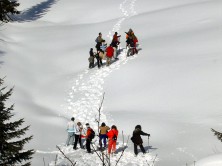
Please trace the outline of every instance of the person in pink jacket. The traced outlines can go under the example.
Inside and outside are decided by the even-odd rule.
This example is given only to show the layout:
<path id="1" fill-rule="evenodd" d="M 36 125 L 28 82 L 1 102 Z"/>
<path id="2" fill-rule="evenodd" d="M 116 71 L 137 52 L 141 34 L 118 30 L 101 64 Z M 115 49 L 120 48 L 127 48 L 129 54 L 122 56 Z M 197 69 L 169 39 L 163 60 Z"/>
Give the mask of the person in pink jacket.
<path id="1" fill-rule="evenodd" d="M 110 156 L 111 151 L 113 153 L 115 153 L 116 149 L 116 144 L 118 135 L 118 131 L 116 126 L 114 124 L 111 128 L 111 129 L 107 134 L 109 140 L 108 147 L 108 153 Z"/>

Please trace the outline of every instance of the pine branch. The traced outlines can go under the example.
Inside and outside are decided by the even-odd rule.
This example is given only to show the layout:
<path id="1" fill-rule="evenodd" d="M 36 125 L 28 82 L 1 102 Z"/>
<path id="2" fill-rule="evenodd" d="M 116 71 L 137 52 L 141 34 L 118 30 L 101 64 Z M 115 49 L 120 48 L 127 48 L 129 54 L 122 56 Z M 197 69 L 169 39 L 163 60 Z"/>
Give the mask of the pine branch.
<path id="1" fill-rule="evenodd" d="M 5 124 L 5 129 L 10 132 L 11 131 L 16 131 L 18 127 L 22 125 L 24 123 L 24 119 L 20 119 L 20 120 L 8 123 Z M 29 126 L 27 127 L 26 127 L 23 129 L 28 128 L 25 130 L 28 130 Z M 22 128 L 21 132 L 23 130 Z M 20 132 L 19 130 L 18 132 Z"/>
<path id="2" fill-rule="evenodd" d="M 16 147 L 17 146 L 22 148 L 23 150 L 22 146 L 23 148 L 24 144 L 28 143 L 33 137 L 34 136 L 29 136 L 31 137 L 27 137 L 21 140 L 13 142 L 8 143 L 10 144 L 13 145 Z"/>
<path id="3" fill-rule="evenodd" d="M 11 21 L 11 19 L 9 15 L 9 14 L 11 15 L 18 14 L 20 13 L 17 9 L 16 11 L 16 7 L 20 6 L 18 5 L 20 4 L 16 1 L 5 0 L 1 0 L 0 3 L 0 21 L 7 23 L 7 22 Z"/>
<path id="4" fill-rule="evenodd" d="M 6 156 L 5 161 L 6 161 L 5 164 L 8 165 L 6 164 L 12 165 L 16 164 L 21 163 L 24 161 L 26 161 L 32 159 L 32 157 L 30 157 L 34 154 L 34 150 L 30 150 L 26 151 L 11 155 L 13 154 L 10 154 L 10 156 Z M 26 164 L 28 164 L 27 162 Z"/>
<path id="5" fill-rule="evenodd" d="M 10 89 L 10 90 L 5 93 L 2 93 L 0 97 L 0 101 L 6 101 L 8 98 L 9 100 L 9 98 L 12 94 L 13 88 Z M 1 92 L 2 92 L 2 91 L 1 90 Z"/>
<path id="6" fill-rule="evenodd" d="M 211 128 L 211 131 L 215 134 L 213 135 L 217 136 L 218 140 L 220 140 L 222 143 L 222 133 L 219 132 Z"/>

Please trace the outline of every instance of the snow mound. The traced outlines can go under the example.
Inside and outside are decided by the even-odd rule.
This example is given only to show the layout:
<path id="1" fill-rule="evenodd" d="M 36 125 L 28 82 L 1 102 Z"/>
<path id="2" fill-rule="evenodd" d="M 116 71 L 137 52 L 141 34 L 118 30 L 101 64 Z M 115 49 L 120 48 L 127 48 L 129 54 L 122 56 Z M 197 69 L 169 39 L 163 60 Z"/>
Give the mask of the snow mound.
<path id="1" fill-rule="evenodd" d="M 215 154 L 217 155 L 210 156 L 201 160 L 196 163 L 196 166 L 221 166 L 222 164 L 222 154 Z"/>

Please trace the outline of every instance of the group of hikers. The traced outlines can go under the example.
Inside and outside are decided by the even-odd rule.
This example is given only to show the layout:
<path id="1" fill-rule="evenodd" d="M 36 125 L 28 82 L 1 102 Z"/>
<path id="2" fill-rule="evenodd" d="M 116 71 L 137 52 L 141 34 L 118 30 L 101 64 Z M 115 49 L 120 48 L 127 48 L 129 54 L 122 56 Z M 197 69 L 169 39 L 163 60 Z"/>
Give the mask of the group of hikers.
<path id="1" fill-rule="evenodd" d="M 93 68 L 95 66 L 94 59 L 98 60 L 97 61 L 98 68 L 101 68 L 99 67 L 103 66 L 103 60 L 106 60 L 106 66 L 109 66 L 111 63 L 111 61 L 114 57 L 114 59 L 118 59 L 117 57 L 119 52 L 118 50 L 120 42 L 119 38 L 120 40 L 121 35 L 118 35 L 118 32 L 115 32 L 114 36 L 113 34 L 113 38 L 109 46 L 107 46 L 107 44 L 105 40 L 103 39 L 101 31 L 95 41 L 96 43 L 96 47 L 95 45 L 96 51 L 95 53 L 91 47 L 89 53 L 90 55 L 88 59 L 89 61 L 89 68 Z M 131 53 L 131 55 L 137 54 L 138 52 L 137 48 L 136 48 L 138 40 L 134 33 L 132 29 L 130 28 L 128 32 L 124 32 L 126 33 L 126 48 L 129 48 L 129 50 Z M 128 54 L 127 54 L 128 56 L 130 55 Z"/>
<path id="2" fill-rule="evenodd" d="M 85 124 L 86 128 L 84 131 L 83 125 L 79 122 L 75 123 L 75 119 L 76 118 L 72 117 L 67 126 L 68 136 L 66 143 L 67 146 L 72 145 L 73 145 L 73 149 L 76 150 L 77 148 L 77 144 L 79 143 L 81 149 L 85 149 L 86 147 L 87 153 L 92 153 L 91 147 L 92 141 L 95 137 L 95 133 L 88 123 Z M 115 154 L 116 152 L 116 146 L 118 135 L 118 130 L 116 126 L 112 124 L 111 128 L 108 126 L 103 122 L 99 128 L 99 150 L 103 150 L 107 149 L 109 155 L 111 154 Z M 138 151 L 137 146 L 139 146 L 144 155 L 146 152 L 143 146 L 143 141 L 141 137 L 141 135 L 147 136 L 149 137 L 151 135 L 142 131 L 141 125 L 136 125 L 135 129 L 131 138 L 132 141 L 134 145 L 134 152 L 136 157 L 138 155 Z M 83 146 L 82 142 L 82 138 L 84 138 L 86 143 L 85 142 L 85 146 Z M 108 140 L 108 147 L 107 144 L 107 138 Z"/>

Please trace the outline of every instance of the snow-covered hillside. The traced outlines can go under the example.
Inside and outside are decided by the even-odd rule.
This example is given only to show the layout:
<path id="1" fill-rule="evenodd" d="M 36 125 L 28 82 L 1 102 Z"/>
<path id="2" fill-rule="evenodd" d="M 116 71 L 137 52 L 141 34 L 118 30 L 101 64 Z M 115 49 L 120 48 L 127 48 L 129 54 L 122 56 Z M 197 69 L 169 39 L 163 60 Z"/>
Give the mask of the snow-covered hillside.
<path id="1" fill-rule="evenodd" d="M 221 112 L 222 106 L 222 79 L 221 75 L 222 67 L 222 21 L 222 13 L 221 8 L 222 0 L 123 0 L 104 1 L 98 0 L 89 1 L 69 0 L 18 0 L 21 4 L 19 9 L 23 11 L 17 18 L 17 22 L 10 23 L 0 27 L 0 77 L 7 76 L 5 81 L 8 86 L 16 86 L 11 100 L 15 105 L 15 112 L 18 118 L 23 116 L 27 124 L 31 124 L 29 134 L 33 134 L 34 138 L 28 146 L 37 150 L 32 163 L 33 166 L 43 165 L 43 158 L 48 163 L 54 160 L 58 150 L 54 147 L 59 144 L 69 155 L 83 159 L 84 153 L 80 150 L 76 153 L 67 148 L 63 147 L 66 139 L 66 124 L 72 115 L 84 123 L 90 122 L 92 126 L 96 127 L 95 119 L 97 114 L 97 108 L 101 101 L 103 92 L 105 92 L 105 98 L 103 106 L 102 119 L 110 125 L 116 124 L 119 130 L 124 132 L 126 137 L 131 134 L 136 124 L 141 124 L 144 131 L 150 133 L 150 153 L 144 159 L 152 163 L 153 158 L 158 154 L 158 161 L 154 166 L 182 166 L 196 161 L 196 165 L 207 166 L 213 166 L 222 165 L 221 157 L 222 145 L 212 134 L 210 127 L 222 132 L 222 116 Z M 116 30 L 122 35 L 121 40 L 121 53 L 118 60 L 109 67 L 88 70 L 88 53 L 90 48 L 95 46 L 95 39 L 100 31 L 108 42 Z M 139 40 L 139 55 L 127 58 L 125 47 L 125 33 L 129 28 L 133 29 Z M 130 141 L 121 165 L 133 164 L 142 165 L 142 159 L 133 157 L 133 146 Z M 146 137 L 144 137 L 144 146 L 148 146 Z M 95 153 L 91 159 L 94 161 Z M 133 158 L 131 164 L 129 157 Z M 84 160 L 89 160 L 88 156 Z"/>

